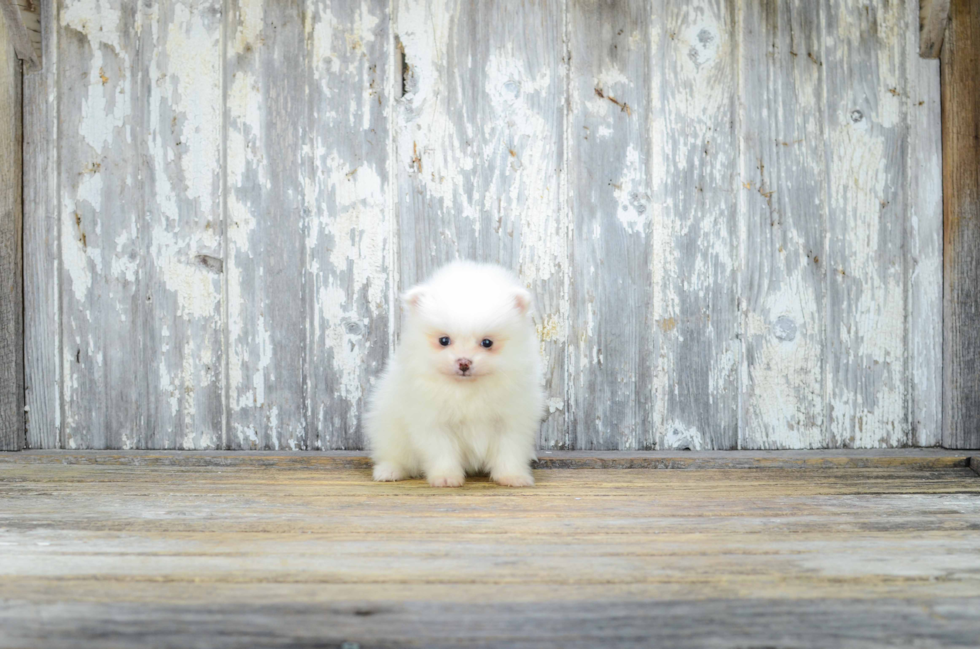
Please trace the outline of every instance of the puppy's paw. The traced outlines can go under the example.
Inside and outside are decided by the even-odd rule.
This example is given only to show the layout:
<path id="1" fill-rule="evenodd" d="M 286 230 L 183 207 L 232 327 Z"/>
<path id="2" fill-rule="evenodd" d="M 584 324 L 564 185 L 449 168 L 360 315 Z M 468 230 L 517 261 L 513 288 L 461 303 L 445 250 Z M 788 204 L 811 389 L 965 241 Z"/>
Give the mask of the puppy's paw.
<path id="1" fill-rule="evenodd" d="M 513 487 L 529 487 L 534 486 L 534 479 L 530 473 L 525 474 L 510 474 L 498 476 L 492 476 L 493 481 L 502 486 Z"/>
<path id="2" fill-rule="evenodd" d="M 373 477 L 374 481 L 398 481 L 406 479 L 408 476 L 402 467 L 390 462 L 382 462 L 375 465 L 373 471 Z"/>
<path id="3" fill-rule="evenodd" d="M 465 476 L 462 474 L 435 474 L 433 475 L 428 475 L 427 477 L 429 484 L 433 487 L 462 487 L 465 481 Z"/>

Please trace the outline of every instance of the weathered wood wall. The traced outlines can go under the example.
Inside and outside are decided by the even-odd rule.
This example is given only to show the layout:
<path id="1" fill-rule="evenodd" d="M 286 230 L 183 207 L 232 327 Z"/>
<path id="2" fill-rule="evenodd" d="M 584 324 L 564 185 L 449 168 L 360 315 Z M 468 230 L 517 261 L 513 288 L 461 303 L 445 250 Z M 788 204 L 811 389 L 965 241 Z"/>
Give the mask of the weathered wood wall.
<path id="1" fill-rule="evenodd" d="M 789 448 L 936 445 L 941 434 L 942 213 L 938 62 L 919 59 L 917 2 L 773 0 L 466 2 L 462 0 L 152 0 L 50 0 L 42 5 L 45 71 L 27 84 L 27 113 L 36 137 L 28 149 L 32 219 L 28 234 L 28 345 L 29 443 L 40 448 L 359 448 L 364 400 L 398 333 L 397 293 L 456 256 L 496 261 L 519 270 L 535 294 L 550 397 L 540 443 L 547 448 Z"/>
<path id="2" fill-rule="evenodd" d="M 23 339 L 22 196 L 22 65 L 15 52 L 13 35 L 4 14 L 0 12 L 0 451 L 20 450 L 24 444 L 25 432 L 24 405 L 24 343 Z"/>

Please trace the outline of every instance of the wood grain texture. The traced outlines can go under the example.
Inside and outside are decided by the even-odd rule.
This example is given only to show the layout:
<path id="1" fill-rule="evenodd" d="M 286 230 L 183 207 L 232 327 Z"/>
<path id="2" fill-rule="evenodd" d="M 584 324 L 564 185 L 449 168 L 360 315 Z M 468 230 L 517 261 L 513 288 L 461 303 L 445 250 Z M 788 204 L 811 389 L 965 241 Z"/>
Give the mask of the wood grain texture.
<path id="1" fill-rule="evenodd" d="M 43 70 L 26 75 L 24 79 L 24 291 L 25 297 L 24 336 L 27 448 L 44 449 L 61 448 L 61 374 L 62 368 L 60 295 L 62 279 L 62 267 L 60 251 L 61 199 L 59 194 L 58 97 L 61 91 L 58 81 L 58 41 L 59 33 L 58 6 L 55 0 L 43 0 L 40 5 L 43 35 Z"/>
<path id="2" fill-rule="evenodd" d="M 915 31 L 909 28 L 906 34 L 907 83 L 908 173 L 907 234 L 907 341 L 909 393 L 908 412 L 911 445 L 921 447 L 940 445 L 942 440 L 942 405 L 943 329 L 942 316 L 943 200 L 941 104 L 939 62 L 918 57 L 914 45 Z M 915 25 L 915 2 L 906 2 L 907 25 Z"/>
<path id="3" fill-rule="evenodd" d="M 318 2 L 307 8 L 305 28 L 308 52 L 309 134 L 305 208 L 309 221 L 306 237 L 306 300 L 310 307 L 307 328 L 308 364 L 306 368 L 308 435 L 302 448 L 357 449 L 365 446 L 359 423 L 373 378 L 379 375 L 388 354 L 390 299 L 391 214 L 388 209 L 390 132 L 389 113 L 395 71 L 390 68 L 390 24 L 387 0 L 366 0 L 362 2 Z"/>
<path id="4" fill-rule="evenodd" d="M 146 392 L 144 446 L 151 448 L 209 449 L 223 447 L 222 276 L 223 272 L 222 175 L 222 112 L 221 43 L 222 3 L 218 0 L 161 0 L 142 10 L 140 35 L 141 71 L 146 95 L 141 101 L 146 142 L 140 175 L 143 179 L 141 255 L 128 263 L 141 268 L 144 295 L 141 312 Z"/>
<path id="5" fill-rule="evenodd" d="M 59 133 L 73 135 L 57 139 L 60 193 L 60 245 L 64 280 L 61 285 L 63 445 L 68 448 L 135 448 L 145 446 L 146 373 L 141 371 L 145 361 L 143 317 L 147 297 L 141 243 L 146 234 L 140 161 L 143 144 L 144 104 L 142 58 L 138 43 L 141 16 L 138 5 L 119 0 L 96 6 L 91 0 L 70 0 L 61 4 L 59 15 L 58 104 Z"/>
<path id="6" fill-rule="evenodd" d="M 657 146 L 651 137 L 652 122 L 660 116 L 652 108 L 655 79 L 652 68 L 657 57 L 652 47 L 651 32 L 662 27 L 662 17 L 645 2 L 616 3 L 587 0 L 568 3 L 569 75 L 568 207 L 572 228 L 570 251 L 570 333 L 567 343 L 569 406 L 567 425 L 571 449 L 650 449 L 656 446 L 653 379 L 656 366 L 653 314 L 654 293 L 652 232 L 662 198 L 654 184 L 665 179 L 652 177 L 660 169 L 652 159 Z"/>
<path id="7" fill-rule="evenodd" d="M 905 43 L 906 15 L 902 4 L 857 5 L 844 0 L 829 3 L 825 16 L 825 46 L 822 53 L 813 53 L 817 65 L 825 66 L 826 92 L 828 179 L 828 257 L 813 262 L 826 266 L 828 281 L 827 310 L 829 367 L 827 371 L 829 421 L 828 430 L 831 446 L 862 447 L 906 445 L 909 439 L 906 337 L 907 262 L 906 255 L 907 157 L 908 153 Z"/>
<path id="8" fill-rule="evenodd" d="M 663 3 L 663 23 L 655 28 L 663 83 L 654 83 L 660 97 L 654 122 L 654 149 L 664 155 L 653 175 L 663 184 L 663 212 L 654 219 L 654 328 L 657 376 L 654 382 L 658 397 L 655 415 L 659 448 L 727 449 L 738 445 L 739 357 L 738 277 L 736 273 L 738 254 L 738 146 L 737 141 L 738 43 L 735 4 L 732 0 L 708 0 L 691 3 Z"/>
<path id="9" fill-rule="evenodd" d="M 25 24 L 24 17 L 31 18 L 31 14 L 26 7 L 22 8 L 20 2 L 16 0 L 0 0 L 0 13 L 4 17 L 6 33 L 4 39 L 5 47 L 12 46 L 17 57 L 25 61 L 31 70 L 39 68 L 40 64 L 35 46 L 35 39 Z M 33 20 L 31 21 L 32 28 L 36 26 Z"/>
<path id="10" fill-rule="evenodd" d="M 951 19 L 941 61 L 942 74 L 944 243 L 943 260 L 944 266 L 943 445 L 952 448 L 980 448 L 980 342 L 980 291 L 976 290 L 980 282 L 980 108 L 980 82 L 975 71 L 980 67 L 980 14 L 975 3 L 967 0 L 954 0 L 951 4 Z"/>
<path id="11" fill-rule="evenodd" d="M 225 447 L 236 449 L 271 449 L 304 447 L 309 437 L 306 399 L 308 359 L 305 279 L 307 252 L 306 149 L 310 144 L 306 78 L 307 51 L 303 3 L 296 1 L 268 3 L 253 0 L 228 7 L 226 30 L 226 225 L 227 249 L 225 265 L 227 384 L 227 426 Z"/>
<path id="12" fill-rule="evenodd" d="M 32 46 L 35 59 L 34 68 L 27 70 L 32 72 L 43 65 L 44 60 L 41 9 L 42 4 L 48 0 L 11 0 L 13 5 L 18 8 L 21 20 L 28 34 Z"/>
<path id="13" fill-rule="evenodd" d="M 23 169 L 22 66 L 14 51 L 15 36 L 9 22 L 0 18 L 0 451 L 18 451 L 24 446 L 25 436 L 24 403 L 23 259 L 22 237 L 23 221 L 22 197 Z"/>
<path id="14" fill-rule="evenodd" d="M 822 47 L 822 4 L 802 0 L 798 2 L 774 1 L 741 4 L 740 63 L 740 143 L 741 173 L 739 193 L 741 269 L 740 278 L 743 347 L 741 379 L 743 385 L 739 441 L 740 448 L 816 448 L 828 446 L 825 397 L 826 303 L 826 245 L 827 223 L 827 169 L 825 153 L 824 68 L 817 60 Z"/>
<path id="15" fill-rule="evenodd" d="M 394 3 L 394 30 L 404 67 L 394 91 L 405 93 L 395 103 L 395 164 L 397 168 L 398 289 L 405 290 L 447 261 L 459 258 L 496 262 L 517 271 L 536 297 L 535 318 L 545 360 L 549 408 L 539 441 L 545 447 L 566 447 L 569 443 L 564 414 L 566 376 L 563 354 L 568 314 L 566 291 L 567 226 L 562 193 L 565 78 L 561 3 L 539 1 L 523 3 L 519 10 L 507 2 L 472 3 L 455 0 L 407 0 Z"/>
<path id="16" fill-rule="evenodd" d="M 930 59 L 937 59 L 940 55 L 949 17 L 950 5 L 950 0 L 919 0 L 919 12 L 918 16 L 919 26 L 918 49 L 920 57 Z M 915 3 L 909 2 L 910 7 Z"/>
<path id="17" fill-rule="evenodd" d="M 967 466 L 927 469 L 892 468 L 720 470 L 713 471 L 539 470 L 535 489 L 505 489 L 478 479 L 457 490 L 435 490 L 419 480 L 387 485 L 370 481 L 368 469 L 233 465 L 222 467 L 33 464 L 16 460 L 4 457 L 0 479 L 6 502 L 0 514 L 0 539 L 17 559 L 0 563 L 2 646 L 257 646 L 335 646 L 345 640 L 368 646 L 421 646 L 649 646 L 657 638 L 667 646 L 723 647 L 770 646 L 796 647 L 974 646 L 980 597 L 975 557 L 980 547 L 975 528 L 980 509 L 980 482 Z"/>
<path id="18" fill-rule="evenodd" d="M 980 598 L 947 598 L 924 601 L 893 597 L 879 600 L 847 599 L 828 600 L 794 599 L 711 600 L 650 602 L 612 598 L 595 602 L 471 603 L 368 599 L 356 593 L 347 602 L 282 601 L 281 590 L 267 587 L 261 595 L 273 599 L 271 605 L 246 602 L 223 603 L 227 597 L 222 589 L 213 601 L 183 605 L 153 601 L 111 603 L 112 607 L 81 602 L 38 606 L 16 602 L 0 613 L 0 618 L 11 630 L 9 647 L 21 647 L 40 637 L 51 648 L 101 648 L 108 637 L 116 647 L 138 647 L 151 639 L 155 646 L 178 649 L 253 647 L 257 641 L 293 647 L 417 647 L 416 638 L 433 648 L 473 647 L 479 649 L 512 647 L 519 648 L 590 649 L 597 646 L 614 648 L 661 646 L 700 649 L 740 649 L 751 646 L 786 646 L 801 649 L 821 649 L 830 645 L 852 649 L 869 649 L 889 646 L 897 637 L 927 647 L 976 647 L 975 614 Z M 76 628 L 78 618 L 90 621 L 84 632 Z M 150 603 L 157 616 L 147 617 L 145 607 Z"/>

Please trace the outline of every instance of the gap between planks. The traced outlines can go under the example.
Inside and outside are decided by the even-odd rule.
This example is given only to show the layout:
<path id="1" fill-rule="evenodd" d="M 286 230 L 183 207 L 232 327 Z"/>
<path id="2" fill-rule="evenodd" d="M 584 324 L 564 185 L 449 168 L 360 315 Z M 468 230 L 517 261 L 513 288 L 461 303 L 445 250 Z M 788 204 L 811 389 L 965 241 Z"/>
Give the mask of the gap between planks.
<path id="1" fill-rule="evenodd" d="M 973 456 L 968 452 L 940 449 L 880 449 L 874 450 L 750 451 L 650 451 L 646 452 L 542 451 L 533 468 L 540 470 L 557 469 L 670 469 L 681 470 L 823 468 L 829 469 L 867 468 L 939 469 L 970 467 L 980 475 L 980 456 Z M 336 451 L 324 452 L 306 451 L 284 452 L 248 451 L 91 451 L 30 450 L 8 455 L 0 454 L 0 464 L 63 464 L 198 467 L 203 466 L 236 466 L 277 467 L 285 469 L 321 468 L 326 469 L 368 469 L 371 464 L 369 457 L 360 451 Z"/>

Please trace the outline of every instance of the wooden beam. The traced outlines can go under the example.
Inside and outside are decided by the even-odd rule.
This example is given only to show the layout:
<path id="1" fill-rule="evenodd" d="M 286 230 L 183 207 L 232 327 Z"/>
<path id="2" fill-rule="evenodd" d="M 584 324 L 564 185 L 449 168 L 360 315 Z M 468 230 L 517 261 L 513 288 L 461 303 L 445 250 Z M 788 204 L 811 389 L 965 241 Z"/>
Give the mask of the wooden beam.
<path id="1" fill-rule="evenodd" d="M 974 0 L 952 0 L 948 34 L 941 58 L 944 221 L 944 413 L 943 447 L 980 449 L 980 136 L 980 81 L 976 72 L 980 69 L 980 5 Z"/>
<path id="2" fill-rule="evenodd" d="M 950 0 L 920 0 L 919 19 L 919 51 L 920 57 L 934 59 L 939 57 L 943 42 L 949 15 Z"/>
<path id="3" fill-rule="evenodd" d="M 0 0 L 0 8 L 7 26 L 7 35 L 18 57 L 27 64 L 27 71 L 39 70 L 41 66 L 41 29 L 39 5 L 38 0 Z"/>
<path id="4" fill-rule="evenodd" d="M 24 415 L 22 269 L 22 66 L 14 54 L 9 23 L 0 22 L 0 450 L 21 450 L 25 434 Z"/>

